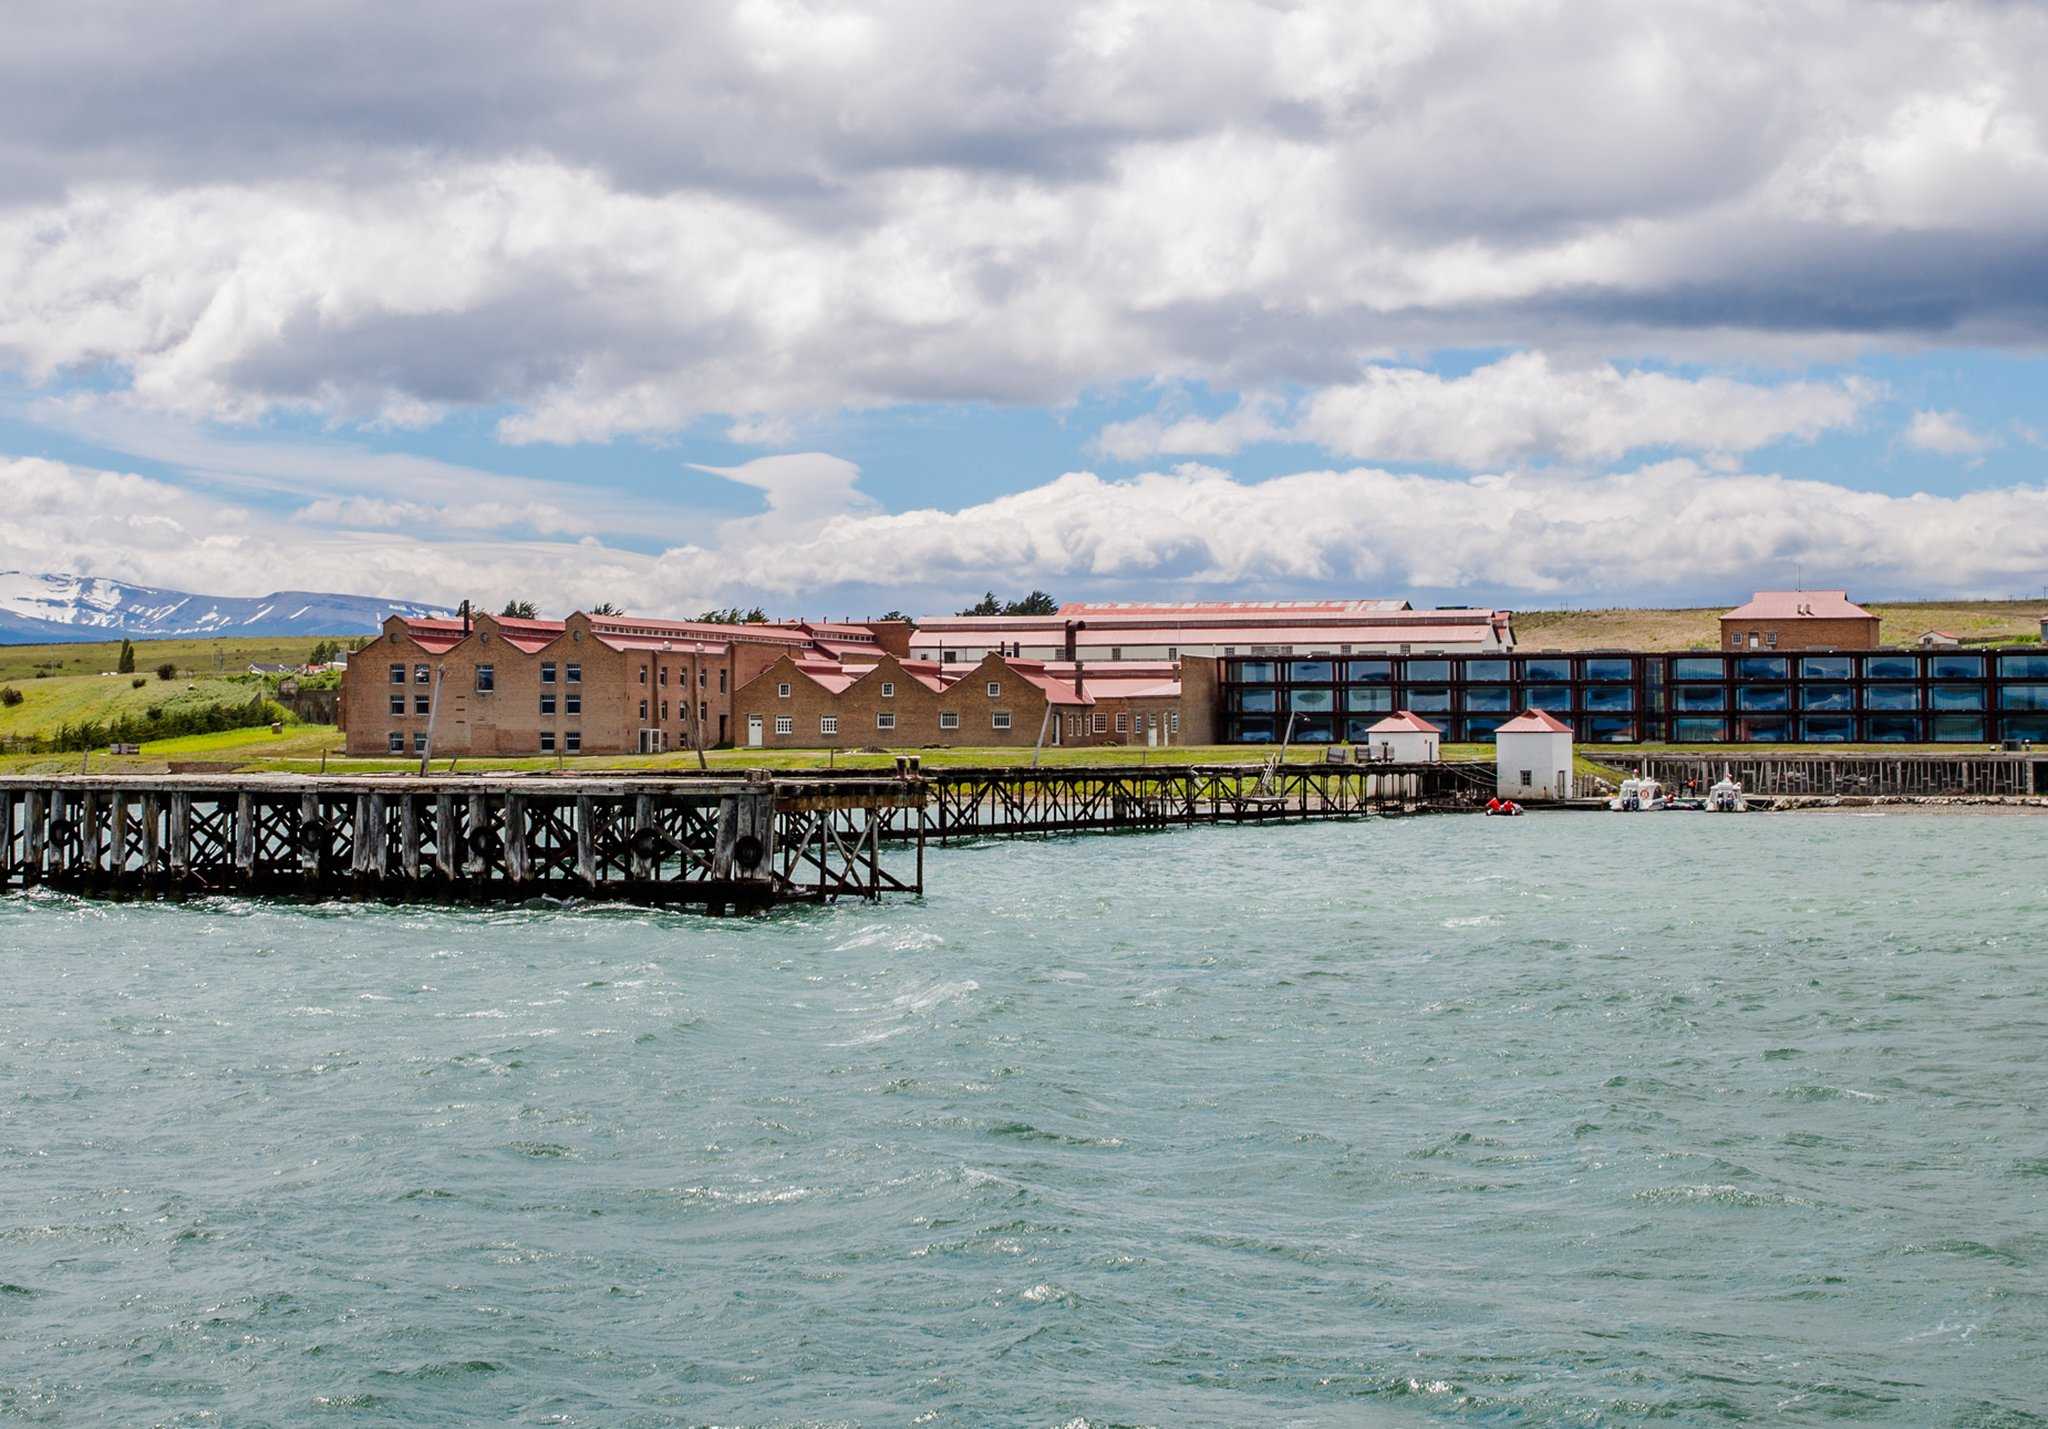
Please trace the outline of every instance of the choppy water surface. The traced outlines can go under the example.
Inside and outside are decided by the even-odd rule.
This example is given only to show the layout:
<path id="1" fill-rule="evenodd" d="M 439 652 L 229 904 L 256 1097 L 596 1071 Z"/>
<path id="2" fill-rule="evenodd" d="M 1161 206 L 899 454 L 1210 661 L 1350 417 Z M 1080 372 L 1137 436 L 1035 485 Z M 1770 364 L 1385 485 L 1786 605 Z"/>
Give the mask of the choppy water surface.
<path id="1" fill-rule="evenodd" d="M 0 900 L 0 1418 L 52 1423 L 1181 1424 L 1780 1422 L 2031 1424 L 2048 1394 L 2047 820 L 1884 817 L 1450 819 L 1012 844 L 934 854 L 929 901 L 724 922 L 617 910 L 480 912 L 255 906 L 117 907 L 46 898 Z"/>

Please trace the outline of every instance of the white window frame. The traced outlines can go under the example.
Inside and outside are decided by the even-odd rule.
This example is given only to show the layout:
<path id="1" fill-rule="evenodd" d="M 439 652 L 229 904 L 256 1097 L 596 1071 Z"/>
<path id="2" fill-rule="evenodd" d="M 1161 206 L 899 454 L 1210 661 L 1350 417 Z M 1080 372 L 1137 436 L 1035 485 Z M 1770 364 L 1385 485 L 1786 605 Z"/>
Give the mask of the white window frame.
<path id="1" fill-rule="evenodd" d="M 552 753 L 556 751 L 556 736 L 554 731 L 543 731 L 539 732 L 539 753 Z"/>
<path id="2" fill-rule="evenodd" d="M 1000 697 L 1001 689 L 1000 683 L 995 681 L 991 681 L 987 683 L 986 689 L 987 697 L 992 699 Z"/>
<path id="3" fill-rule="evenodd" d="M 388 735 L 387 744 L 388 752 L 394 754 L 404 754 L 404 736 L 402 732 L 394 731 Z"/>
<path id="4" fill-rule="evenodd" d="M 793 716 L 785 715 L 775 716 L 774 733 L 778 736 L 793 736 Z"/>
<path id="5" fill-rule="evenodd" d="M 960 726 L 960 716 L 958 711 L 941 711 L 939 715 L 939 728 L 946 730 L 957 730 Z"/>
<path id="6" fill-rule="evenodd" d="M 1108 723 L 1108 718 L 1106 714 L 1097 711 L 1092 717 L 1092 733 L 1097 734 L 1107 733 Z"/>
<path id="7" fill-rule="evenodd" d="M 819 731 L 821 735 L 831 735 L 836 736 L 838 732 L 838 717 L 834 715 L 822 715 L 819 722 Z"/>
<path id="8" fill-rule="evenodd" d="M 565 667 L 565 677 L 564 682 L 573 684 L 581 682 L 581 663 L 567 663 Z"/>
<path id="9" fill-rule="evenodd" d="M 1128 716 L 1126 712 L 1118 712 L 1115 717 L 1115 732 L 1120 734 L 1127 733 L 1129 729 Z"/>
<path id="10" fill-rule="evenodd" d="M 893 682 L 883 682 L 880 686 L 880 698 L 894 698 L 895 694 L 895 686 Z"/>
<path id="11" fill-rule="evenodd" d="M 991 728 L 1006 731 L 1012 729 L 1012 716 L 1010 711 L 1006 710 L 991 711 Z"/>
<path id="12" fill-rule="evenodd" d="M 541 662 L 540 667 L 540 683 L 546 685 L 556 684 L 557 666 L 555 662 Z"/>
<path id="13" fill-rule="evenodd" d="M 414 671 L 414 683 L 421 685 L 427 685 L 431 683 L 431 667 L 426 664 L 417 664 Z"/>
<path id="14" fill-rule="evenodd" d="M 406 666 L 402 663 L 390 665 L 391 684 L 403 686 L 406 682 Z"/>
<path id="15" fill-rule="evenodd" d="M 777 696 L 781 699 L 789 699 L 792 695 L 792 685 L 788 682 L 779 682 L 777 686 Z"/>
<path id="16" fill-rule="evenodd" d="M 896 727 L 896 714 L 892 711 L 878 711 L 876 717 L 876 729 L 881 730 L 893 731 Z"/>
<path id="17" fill-rule="evenodd" d="M 570 753 L 579 753 L 581 746 L 581 736 L 579 731 L 572 730 L 565 732 L 563 737 L 564 751 Z"/>
<path id="18" fill-rule="evenodd" d="M 407 707 L 407 701 L 403 693 L 391 695 L 389 702 L 390 707 L 389 712 L 393 718 L 405 718 Z"/>

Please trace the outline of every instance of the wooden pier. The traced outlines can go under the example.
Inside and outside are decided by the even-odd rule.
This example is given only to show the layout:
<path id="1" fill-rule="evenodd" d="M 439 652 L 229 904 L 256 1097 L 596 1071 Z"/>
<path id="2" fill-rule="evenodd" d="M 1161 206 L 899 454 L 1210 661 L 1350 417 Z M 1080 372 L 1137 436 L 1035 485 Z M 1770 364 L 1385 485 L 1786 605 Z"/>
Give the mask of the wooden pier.
<path id="1" fill-rule="evenodd" d="M 314 776 L 209 774 L 0 777 L 0 891 L 38 886 L 103 896 L 173 898 L 217 894 L 462 902 L 558 897 L 694 905 L 714 912 L 923 892 L 927 841 L 1350 818 L 1476 808 L 1493 788 L 1492 764 L 1270 765 L 947 769 L 922 773 L 907 764 L 898 775 L 834 774 L 715 776 L 679 771 L 645 775 Z"/>
<path id="2" fill-rule="evenodd" d="M 211 775 L 0 778 L 0 890 L 37 885 L 108 896 L 175 897 L 225 893 L 438 901 L 495 901 L 550 896 L 696 905 L 713 911 L 922 891 L 923 843 L 882 842 L 886 825 L 926 801 L 921 781 L 892 778 L 811 781 L 765 778 L 683 780 L 559 777 L 339 777 Z"/>
<path id="3" fill-rule="evenodd" d="M 1492 762 L 1423 764 L 1317 764 L 1182 766 L 934 769 L 924 774 L 931 793 L 918 832 L 941 843 L 973 838 L 1165 828 L 1176 826 L 1354 818 L 1475 808 L 1496 788 Z"/>
<path id="4" fill-rule="evenodd" d="M 1769 797 L 1828 796 L 1905 796 L 1909 797 L 2016 796 L 2048 794 L 2048 753 L 2002 753 L 1973 748 L 1948 753 L 1800 752 L 1751 751 L 1738 754 L 1667 752 L 1646 753 L 1582 747 L 1582 754 L 1677 788 L 1690 779 L 1702 792 L 1727 773 L 1750 795 Z"/>

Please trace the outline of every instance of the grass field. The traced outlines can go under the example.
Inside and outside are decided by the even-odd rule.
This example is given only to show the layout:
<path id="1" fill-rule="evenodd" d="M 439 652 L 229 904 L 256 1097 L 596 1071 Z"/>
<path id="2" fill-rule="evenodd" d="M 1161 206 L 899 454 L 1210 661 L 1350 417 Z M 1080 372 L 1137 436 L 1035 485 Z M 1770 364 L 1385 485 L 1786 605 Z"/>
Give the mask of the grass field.
<path id="1" fill-rule="evenodd" d="M 208 677 L 160 681 L 151 673 L 132 676 L 96 675 L 63 676 L 7 682 L 24 696 L 19 705 L 0 705 L 0 737 L 49 736 L 62 725 L 84 721 L 105 722 L 124 716 L 140 717 L 154 705 L 169 712 L 220 704 L 244 704 L 265 691 L 260 681 L 253 677 L 234 679 Z"/>
<path id="2" fill-rule="evenodd" d="M 1517 643 L 1523 650 L 1670 650 L 1718 648 L 1720 616 L 1731 606 L 1687 609 L 1627 609 L 1517 612 L 1513 621 Z M 1928 630 L 1945 630 L 1971 643 L 2039 643 L 2039 621 L 2048 611 L 2048 601 L 1950 601 L 1934 602 L 1864 603 L 1880 620 L 1880 642 L 1889 646 L 1909 646 Z"/>
<path id="3" fill-rule="evenodd" d="M 303 664 L 322 637 L 220 637 L 136 642 L 137 673 L 148 673 L 165 660 L 176 664 L 181 674 L 204 675 L 245 673 L 250 664 Z M 20 686 L 39 675 L 92 675 L 115 670 L 121 642 L 0 645 L 0 682 Z"/>

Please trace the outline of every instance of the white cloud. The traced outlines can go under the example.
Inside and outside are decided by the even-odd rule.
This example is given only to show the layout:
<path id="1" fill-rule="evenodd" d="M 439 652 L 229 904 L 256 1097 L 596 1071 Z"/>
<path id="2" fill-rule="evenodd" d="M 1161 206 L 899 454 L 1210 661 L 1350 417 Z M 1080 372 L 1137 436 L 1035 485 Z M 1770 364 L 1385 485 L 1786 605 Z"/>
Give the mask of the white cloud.
<path id="1" fill-rule="evenodd" d="M 1923 410 L 1913 413 L 1905 434 L 1906 443 L 1919 450 L 1945 456 L 1980 456 L 1998 445 L 1996 438 L 1973 429 L 1960 414 L 1952 410 Z"/>
<path id="2" fill-rule="evenodd" d="M 223 3 L 121 10 L 26 0 L 12 9 L 0 80 L 13 102 L 0 175 L 0 361 L 45 382 L 81 364 L 113 364 L 157 408 L 235 421 L 280 408 L 403 427 L 462 409 L 506 409 L 505 440 L 561 442 L 679 429 L 709 413 L 767 439 L 789 415 L 925 402 L 1060 403 L 1092 388 L 1165 378 L 1249 391 L 1340 384 L 1389 352 L 1465 346 L 1653 356 L 1841 354 L 1876 341 L 2039 342 L 2048 332 L 2040 238 L 2048 201 L 2048 16 L 2033 6 L 1795 3 L 1769 7 L 1501 4 L 1052 3 L 1001 9 L 889 0 L 831 10 L 763 2 L 709 15 L 652 7 L 465 6 L 293 10 L 251 27 Z M 1386 394 L 1371 390 L 1329 420 L 1382 439 Z M 1159 439 L 1220 452 L 1246 432 L 1196 423 Z M 1565 434 L 1603 451 L 1630 435 Z"/>
<path id="3" fill-rule="evenodd" d="M 1216 421 L 1157 414 L 1105 427 L 1097 449 L 1118 460 L 1138 460 L 1160 455 L 1229 455 L 1262 440 L 1308 441 L 1341 456 L 1399 462 L 1422 462 L 1474 469 L 1550 459 L 1601 462 L 1654 446 L 1723 454 L 1743 453 L 1786 439 L 1807 439 L 1854 422 L 1879 389 L 1860 379 L 1768 385 L 1715 376 L 1687 378 L 1646 371 L 1624 372 L 1609 364 L 1561 368 L 1543 354 L 1523 352 L 1454 378 L 1413 367 L 1369 367 L 1359 382 L 1317 390 L 1303 402 L 1298 417 L 1284 418 L 1275 400 L 1254 397 Z"/>
<path id="4" fill-rule="evenodd" d="M 1865 594 L 1964 593 L 2016 588 L 2048 565 L 2048 488 L 2017 487 L 1947 496 L 1896 496 L 1759 473 L 1722 474 L 1684 458 L 1601 477 L 1559 472 L 1438 479 L 1370 468 L 1312 471 L 1252 483 L 1200 464 L 1113 481 L 1082 471 L 963 509 L 878 513 L 857 491 L 853 464 L 818 453 L 765 459 L 721 474 L 765 492 L 771 511 L 711 529 L 702 541 L 649 556 L 596 541 L 421 540 L 407 529 L 327 529 L 309 521 L 273 520 L 148 478 L 29 458 L 0 459 L 9 505 L 0 515 L 0 568 L 66 570 L 220 594 L 259 594 L 280 586 L 446 601 L 523 595 L 554 611 L 610 599 L 630 609 L 675 614 L 743 599 L 786 612 L 810 611 L 829 592 L 835 610 L 951 598 L 988 587 L 1143 594 L 1340 589 L 1369 594 L 1480 590 L 1532 600 L 1631 600 L 1745 590 L 1774 581 L 1792 564 L 1847 573 Z"/>

